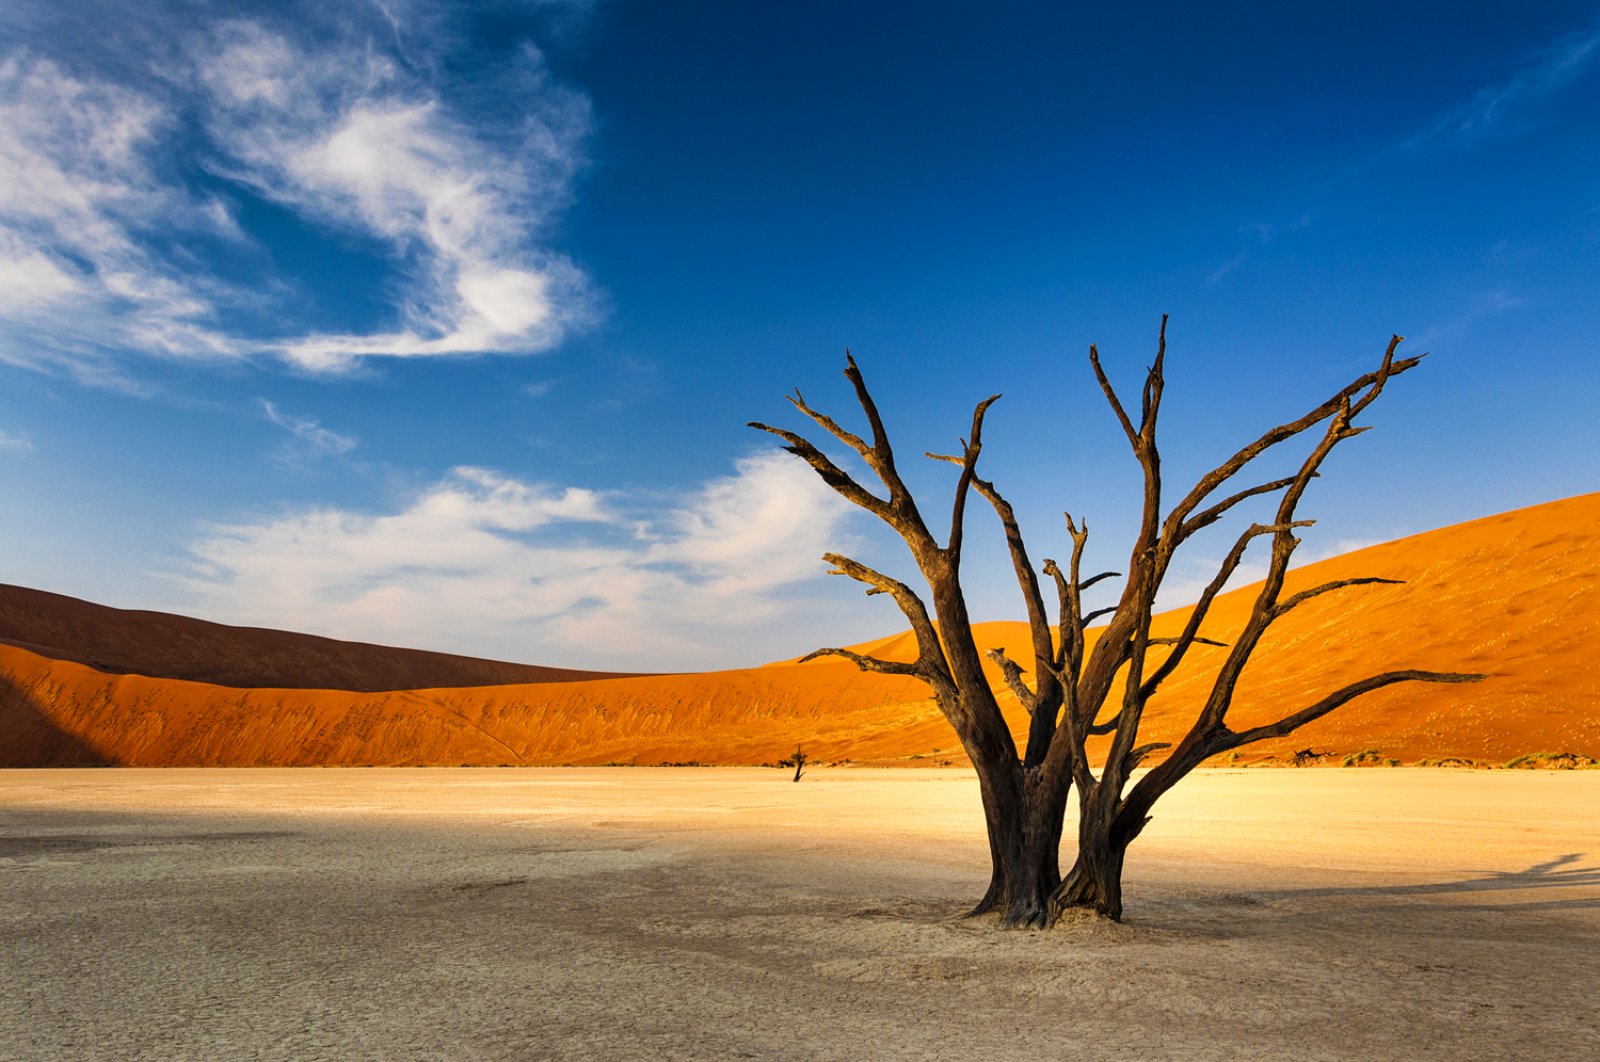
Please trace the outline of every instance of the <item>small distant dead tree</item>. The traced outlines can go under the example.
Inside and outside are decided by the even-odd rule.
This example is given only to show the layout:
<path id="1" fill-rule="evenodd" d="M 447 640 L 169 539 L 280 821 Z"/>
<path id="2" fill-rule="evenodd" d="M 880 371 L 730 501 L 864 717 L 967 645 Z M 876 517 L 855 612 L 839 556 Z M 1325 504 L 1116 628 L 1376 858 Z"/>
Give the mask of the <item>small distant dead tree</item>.
<path id="1" fill-rule="evenodd" d="M 1227 718 L 1240 674 L 1272 624 L 1310 600 L 1341 589 L 1396 581 L 1377 577 L 1342 579 L 1283 596 L 1297 530 L 1313 523 L 1296 515 L 1303 494 L 1334 447 L 1368 429 L 1354 425 L 1392 379 L 1414 368 L 1421 358 L 1395 358 L 1402 337 L 1393 337 L 1379 364 L 1304 414 L 1266 431 L 1207 473 L 1165 512 L 1156 426 L 1163 396 L 1166 319 L 1163 315 L 1157 353 L 1144 378 L 1137 421 L 1127 412 L 1091 345 L 1089 365 L 1143 473 L 1142 523 L 1130 550 L 1126 573 L 1080 571 L 1089 526 L 1065 516 L 1072 551 L 1066 566 L 1046 558 L 1040 571 L 1052 586 L 1057 619 L 1052 630 L 1045 598 L 1012 507 L 978 468 L 984 417 L 998 395 L 980 401 L 956 455 L 926 454 L 958 469 L 948 535 L 937 540 L 903 479 L 877 407 L 852 356 L 844 370 L 868 423 L 868 437 L 854 433 L 795 393 L 788 401 L 867 464 L 883 491 L 870 490 L 801 434 L 755 421 L 750 426 L 778 437 L 835 491 L 893 528 L 905 542 L 929 590 L 933 611 L 909 585 L 837 552 L 823 555 L 836 573 L 862 582 L 870 595 L 889 594 L 911 625 L 919 655 L 908 663 L 838 648 L 821 648 L 804 659 L 837 655 L 866 671 L 916 677 L 927 684 L 977 770 L 992 860 L 990 885 L 971 913 L 998 912 L 1003 926 L 1045 927 L 1073 908 L 1121 919 L 1124 853 L 1148 823 L 1156 800 L 1205 759 L 1268 738 L 1284 736 L 1370 691 L 1402 682 L 1471 683 L 1482 675 L 1411 670 L 1388 671 L 1351 683 L 1268 724 L 1233 730 Z M 960 579 L 967 502 L 974 492 L 991 506 L 1000 522 L 1026 610 L 1031 637 L 1031 670 L 991 649 L 1008 687 L 1032 718 L 1020 755 L 983 670 Z M 1240 531 L 1177 637 L 1155 637 L 1151 631 L 1156 595 L 1180 546 L 1244 501 L 1275 497 L 1274 515 Z M 1202 708 L 1176 746 L 1138 741 L 1146 705 L 1198 643 L 1229 650 Z M 1209 611 L 1251 543 L 1264 537 L 1272 553 L 1248 618 L 1229 644 L 1200 634 Z M 1259 456 L 1307 432 L 1316 440 L 1294 474 L 1223 493 Z M 1064 877 L 1059 868 L 1066 807 L 1072 788 L 1078 791 L 1079 826 L 1075 861 Z M 1081 597 L 1092 585 L 1124 578 L 1117 605 L 1085 614 Z M 1109 750 L 1097 774 L 1085 747 L 1091 736 L 1109 736 Z M 1102 616 L 1107 625 L 1091 650 L 1087 649 L 1086 626 Z M 1168 754 L 1135 781 L 1134 769 L 1160 749 Z"/>
<path id="2" fill-rule="evenodd" d="M 795 753 L 777 762 L 779 767 L 785 767 L 794 766 L 795 772 L 792 781 L 797 782 L 801 779 L 804 768 L 809 761 L 809 757 L 805 754 L 801 748 L 797 747 Z"/>

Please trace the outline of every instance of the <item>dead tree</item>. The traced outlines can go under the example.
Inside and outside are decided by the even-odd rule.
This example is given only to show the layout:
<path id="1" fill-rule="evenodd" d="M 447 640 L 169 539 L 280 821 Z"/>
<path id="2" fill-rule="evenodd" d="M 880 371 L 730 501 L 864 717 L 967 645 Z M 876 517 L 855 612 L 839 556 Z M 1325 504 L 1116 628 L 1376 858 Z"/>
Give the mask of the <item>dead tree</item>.
<path id="1" fill-rule="evenodd" d="M 779 761 L 778 765 L 783 767 L 794 766 L 795 772 L 791 782 L 798 782 L 801 778 L 805 767 L 810 759 L 798 746 L 796 752 L 790 756 Z"/>
<path id="2" fill-rule="evenodd" d="M 910 625 L 919 651 L 912 662 L 883 659 L 840 648 L 821 648 L 806 657 L 843 656 L 865 671 L 916 677 L 927 684 L 977 770 L 992 860 L 990 885 L 971 914 L 998 912 L 1003 925 L 1043 927 L 1075 907 L 1120 920 L 1122 871 L 1126 849 L 1145 827 L 1156 800 L 1205 759 L 1253 742 L 1292 732 L 1362 694 L 1403 681 L 1470 682 L 1481 675 L 1408 670 L 1385 672 L 1354 682 L 1269 724 L 1235 731 L 1226 721 L 1240 674 L 1271 624 L 1302 604 L 1329 592 L 1395 580 L 1372 578 L 1341 579 L 1283 597 L 1284 582 L 1299 530 L 1313 522 L 1297 518 L 1297 506 L 1321 465 L 1338 444 L 1366 430 L 1354 423 L 1393 379 L 1418 365 L 1420 358 L 1395 359 L 1401 337 L 1393 337 L 1378 367 L 1356 378 L 1313 409 L 1260 435 L 1206 474 L 1165 513 L 1156 427 L 1163 394 L 1166 317 L 1162 319 L 1158 351 L 1143 383 L 1137 423 L 1119 398 L 1091 345 L 1089 365 L 1143 473 L 1142 521 L 1123 573 L 1082 573 L 1088 523 L 1065 517 L 1072 550 L 1065 566 L 1046 558 L 1040 570 L 1054 590 L 1055 626 L 1012 507 L 978 469 L 985 415 L 998 394 L 977 403 L 968 436 L 954 455 L 926 454 L 958 468 L 948 533 L 937 539 L 900 475 L 884 422 L 855 362 L 847 353 L 846 372 L 870 431 L 859 436 L 794 393 L 789 402 L 865 463 L 883 489 L 869 489 L 801 434 L 756 422 L 750 426 L 777 436 L 839 494 L 891 526 L 904 540 L 928 588 L 932 611 L 909 585 L 847 556 L 824 554 L 833 571 L 865 584 L 867 593 L 891 595 Z M 983 669 L 959 578 L 967 503 L 975 492 L 999 518 L 1027 615 L 1031 638 L 1031 669 L 992 649 L 1006 683 L 1032 718 L 1020 754 Z M 1179 547 L 1244 501 L 1275 497 L 1274 515 L 1241 530 L 1177 637 L 1159 638 L 1150 634 L 1156 595 Z M 1176 747 L 1138 741 L 1146 704 L 1197 643 L 1229 650 L 1204 705 Z M 1210 608 L 1256 539 L 1270 542 L 1271 557 L 1249 617 L 1228 643 L 1200 635 Z M 1294 474 L 1223 493 L 1261 455 L 1308 432 L 1316 441 Z M 1059 869 L 1067 800 L 1077 787 L 1079 819 L 1075 862 L 1064 877 Z M 1104 579 L 1124 578 L 1116 606 L 1084 613 L 1083 592 Z M 1109 751 L 1097 774 L 1085 747 L 1092 736 L 1109 736 Z M 1085 628 L 1103 615 L 1106 627 L 1090 650 Z M 1153 752 L 1171 750 L 1141 777 L 1133 772 Z"/>

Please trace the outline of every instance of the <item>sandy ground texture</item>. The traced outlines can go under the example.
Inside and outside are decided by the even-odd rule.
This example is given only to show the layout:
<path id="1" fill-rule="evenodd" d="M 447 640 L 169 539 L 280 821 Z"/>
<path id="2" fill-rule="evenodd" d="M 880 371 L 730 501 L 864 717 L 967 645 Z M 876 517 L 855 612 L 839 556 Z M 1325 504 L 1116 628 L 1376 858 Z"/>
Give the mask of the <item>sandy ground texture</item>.
<path id="1" fill-rule="evenodd" d="M 1600 977 L 1600 772 L 1340 771 L 1206 771 L 1170 794 L 1129 859 L 1127 923 L 1075 922 L 1045 933 L 1009 932 L 955 916 L 980 893 L 987 867 L 974 778 L 966 771 L 817 770 L 795 785 L 780 771 L 753 769 L 121 770 L 0 771 L 0 1059 L 517 1059 L 572 1058 L 1576 1059 L 1600 1057 L 1595 987 Z"/>

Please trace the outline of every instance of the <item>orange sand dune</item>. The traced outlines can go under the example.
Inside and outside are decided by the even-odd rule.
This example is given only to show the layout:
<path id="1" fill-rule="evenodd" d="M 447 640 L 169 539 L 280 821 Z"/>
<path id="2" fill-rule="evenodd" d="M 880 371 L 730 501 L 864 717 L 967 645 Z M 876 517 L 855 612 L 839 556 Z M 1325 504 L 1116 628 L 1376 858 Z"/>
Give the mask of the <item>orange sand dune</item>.
<path id="1" fill-rule="evenodd" d="M 772 761 L 802 745 L 815 759 L 910 763 L 963 762 L 953 738 L 919 682 L 863 673 L 833 660 L 714 673 L 377 693 L 300 689 L 235 689 L 183 681 L 111 674 L 0 644 L 0 764 L 259 765 L 449 764 L 756 763 Z M 1457 757 L 1496 763 L 1536 750 L 1600 753 L 1600 494 L 1592 494 L 1441 529 L 1318 563 L 1291 573 L 1289 590 L 1359 574 L 1405 579 L 1405 585 L 1358 588 L 1320 598 L 1289 615 L 1268 637 L 1242 681 L 1231 723 L 1248 726 L 1298 708 L 1370 672 L 1409 667 L 1490 672 L 1488 681 L 1470 686 L 1403 685 L 1372 694 L 1286 739 L 1251 747 L 1247 760 L 1308 747 L 1341 755 L 1372 749 L 1398 760 Z M 1149 712 L 1146 731 L 1153 740 L 1173 739 L 1204 693 L 1225 650 L 1198 646 Z M 1252 587 L 1220 598 L 1203 633 L 1226 642 L 1248 610 Z M 1014 658 L 1025 659 L 1025 632 L 1020 622 L 981 625 L 980 645 L 1007 645 Z M 899 635 L 871 643 L 874 653 L 905 651 L 910 641 Z M 1160 632 L 1176 633 L 1186 616 L 1182 610 L 1161 617 Z M 1001 698 L 1019 734 L 1025 720 L 1008 693 Z"/>

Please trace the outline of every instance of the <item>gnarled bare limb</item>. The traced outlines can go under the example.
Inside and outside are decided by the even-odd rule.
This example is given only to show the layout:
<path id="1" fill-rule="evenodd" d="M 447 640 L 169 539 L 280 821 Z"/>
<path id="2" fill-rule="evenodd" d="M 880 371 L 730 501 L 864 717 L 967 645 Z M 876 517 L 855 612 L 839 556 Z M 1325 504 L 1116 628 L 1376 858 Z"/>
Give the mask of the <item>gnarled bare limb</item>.
<path id="1" fill-rule="evenodd" d="M 1133 425 L 1102 366 L 1096 344 L 1091 344 L 1089 350 L 1090 363 L 1096 378 L 1106 399 L 1110 405 L 1130 444 L 1137 453 L 1141 445 L 1140 433 Z"/>
<path id="2" fill-rule="evenodd" d="M 1213 523 L 1240 502 L 1287 487 L 1294 482 L 1295 477 L 1291 476 L 1265 483 L 1240 491 L 1190 518 L 1183 523 L 1179 538 L 1186 539 L 1195 532 Z"/>
<path id="3" fill-rule="evenodd" d="M 1252 728 L 1228 735 L 1225 743 L 1216 751 L 1223 751 L 1264 739 L 1284 736 L 1315 720 L 1320 718 L 1360 695 L 1402 682 L 1455 683 L 1472 683 L 1480 681 L 1486 677 L 1483 673 L 1454 673 L 1419 670 L 1399 670 L 1376 675 L 1345 686 L 1315 703 L 1283 718 L 1274 723 Z"/>
<path id="4" fill-rule="evenodd" d="M 812 420 L 865 459 L 872 454 L 873 448 L 859 436 L 845 429 L 830 416 L 814 409 L 806 403 L 800 391 L 796 389 L 793 395 L 789 397 L 790 403 Z"/>
<path id="5" fill-rule="evenodd" d="M 1088 578 L 1078 581 L 1077 588 L 1080 593 L 1107 579 L 1120 577 L 1122 573 L 1114 571 L 1105 571 Z"/>
<path id="6" fill-rule="evenodd" d="M 828 656 L 844 658 L 856 664 L 859 669 L 864 671 L 921 678 L 925 677 L 922 670 L 917 663 L 892 661 L 863 654 L 845 648 L 827 647 L 816 649 L 799 659 L 799 663 L 806 663 L 819 658 Z"/>
<path id="7" fill-rule="evenodd" d="M 860 485 L 857 481 L 808 441 L 796 433 L 752 420 L 747 426 L 775 435 L 786 442 L 785 450 L 801 458 L 811 465 L 825 483 L 849 501 L 888 522 L 893 522 L 894 512 L 890 502 L 879 497 Z"/>
<path id="8" fill-rule="evenodd" d="M 1004 648 L 996 647 L 987 652 L 988 657 L 999 666 L 1008 688 L 1014 695 L 1030 717 L 1034 715 L 1037 708 L 1038 698 L 1036 693 L 1028 687 L 1022 677 L 1023 673 L 1022 668 L 1007 656 Z"/>
<path id="9" fill-rule="evenodd" d="M 963 440 L 963 455 L 960 474 L 954 496 L 952 508 L 951 528 L 947 541 L 946 552 L 954 559 L 959 560 L 963 535 L 966 499 L 975 479 L 976 466 L 981 450 L 981 435 L 984 416 L 988 408 L 1002 396 L 996 394 L 978 403 L 973 413 L 970 442 Z"/>
<path id="10" fill-rule="evenodd" d="M 1273 620 L 1277 619 L 1305 602 L 1327 593 L 1354 586 L 1373 585 L 1404 585 L 1404 580 L 1375 577 L 1359 577 L 1328 582 L 1298 593 L 1275 606 Z"/>
<path id="11" fill-rule="evenodd" d="M 1299 417 L 1268 430 L 1201 478 L 1169 515 L 1168 526 L 1178 530 L 1202 502 L 1247 465 L 1277 444 L 1294 437 L 1338 412 L 1351 397 L 1373 386 L 1408 371 L 1421 362 L 1421 356 L 1397 360 L 1392 357 L 1401 337 L 1392 337 L 1382 366 L 1377 370 L 1360 376 L 1321 404 Z M 1363 410 L 1375 393 L 1362 404 Z"/>
<path id="12" fill-rule="evenodd" d="M 1174 642 L 1176 647 L 1145 682 L 1143 692 L 1146 698 L 1151 697 L 1183 661 L 1190 646 L 1199 640 L 1198 632 L 1217 596 L 1237 569 L 1248 546 L 1253 539 L 1265 534 L 1273 534 L 1281 529 L 1276 525 L 1253 524 L 1240 534 L 1220 565 L 1216 574 L 1208 584 L 1191 610 L 1185 626 Z"/>
<path id="13" fill-rule="evenodd" d="M 1151 753 L 1172 747 L 1170 742 L 1152 742 L 1132 749 L 1128 754 L 1128 771 L 1134 769 Z"/>

